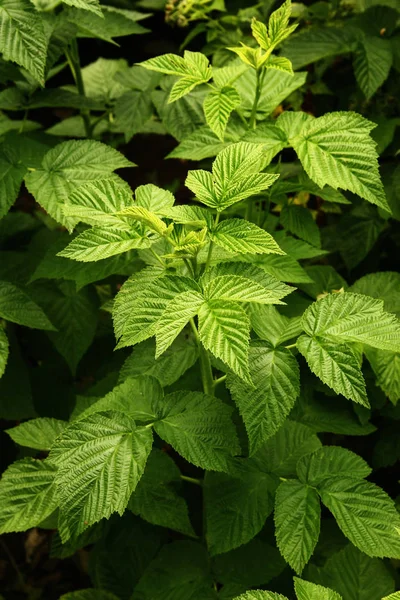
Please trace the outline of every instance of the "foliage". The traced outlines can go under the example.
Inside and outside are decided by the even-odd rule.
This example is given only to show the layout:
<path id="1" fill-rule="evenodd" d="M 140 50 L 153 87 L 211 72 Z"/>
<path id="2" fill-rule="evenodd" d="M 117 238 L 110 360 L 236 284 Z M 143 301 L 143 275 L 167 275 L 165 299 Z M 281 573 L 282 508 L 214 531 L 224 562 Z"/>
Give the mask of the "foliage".
<path id="1" fill-rule="evenodd" d="M 400 279 L 395 258 L 399 251 L 400 189 L 398 118 L 400 53 L 399 6 L 390 0 L 310 2 L 306 4 L 266 0 L 252 7 L 216 0 L 180 0 L 101 4 L 96 0 L 0 0 L 0 414 L 5 447 L 0 484 L 0 534 L 6 534 L 1 550 L 19 576 L 6 576 L 6 592 L 28 598 L 139 600 L 386 600 L 399 599 L 400 522 L 398 494 L 400 367 Z M 34 534 L 48 541 L 51 558 L 85 573 L 81 578 L 54 577 L 54 586 L 30 581 L 30 567 L 13 557 L 7 542 L 22 539 L 29 550 Z M 166 37 L 165 53 L 131 44 L 131 36 L 149 33 L 142 20 Z M 107 55 L 82 66 L 86 50 L 102 50 Z M 145 11 L 165 10 L 166 25 Z"/>

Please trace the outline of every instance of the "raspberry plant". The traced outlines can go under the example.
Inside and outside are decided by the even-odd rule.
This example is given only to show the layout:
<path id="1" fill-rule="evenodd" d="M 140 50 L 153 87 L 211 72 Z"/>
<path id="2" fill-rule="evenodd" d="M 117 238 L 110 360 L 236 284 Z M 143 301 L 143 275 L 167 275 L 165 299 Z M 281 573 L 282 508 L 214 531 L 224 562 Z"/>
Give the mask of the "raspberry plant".
<path id="1" fill-rule="evenodd" d="M 397 600 L 399 596 L 400 520 L 396 499 L 398 474 L 384 477 L 400 457 L 396 427 L 400 389 L 400 278 L 390 257 L 398 250 L 399 184 L 394 88 L 389 72 L 399 64 L 398 7 L 319 2 L 307 6 L 267 2 L 227 14 L 221 2 L 168 3 L 166 21 L 183 27 L 197 20 L 178 52 L 155 55 L 130 66 L 127 60 L 102 58 L 82 67 L 82 38 L 96 38 L 103 43 L 148 31 L 139 22 L 149 14 L 89 0 L 0 0 L 1 157 L 0 194 L 0 415 L 4 421 L 5 458 L 0 486 L 0 526 L 6 554 L 19 577 L 6 579 L 6 593 L 73 600 Z M 47 540 L 51 558 L 71 562 L 87 549 L 86 587 L 64 580 L 54 589 L 32 585 L 27 566 L 19 568 L 7 544 L 16 532 L 34 532 Z M 139 167 L 130 160 L 129 147 L 163 137 L 177 140 L 165 160 L 185 171 L 184 178 L 161 185 L 156 174 L 139 185 L 129 185 Z M 334 110 L 320 110 L 321 101 L 332 94 L 328 84 L 341 54 L 354 82 Z M 43 108 L 65 117 L 42 130 Z M 202 51 L 186 48 L 203 38 Z"/>

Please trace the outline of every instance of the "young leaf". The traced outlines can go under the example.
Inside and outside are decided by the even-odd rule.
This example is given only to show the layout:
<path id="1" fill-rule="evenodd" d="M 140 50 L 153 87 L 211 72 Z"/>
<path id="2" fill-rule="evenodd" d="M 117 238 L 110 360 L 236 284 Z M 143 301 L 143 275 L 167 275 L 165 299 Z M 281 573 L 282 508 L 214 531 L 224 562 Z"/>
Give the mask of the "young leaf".
<path id="1" fill-rule="evenodd" d="M 375 143 L 369 133 L 376 126 L 356 113 L 348 112 L 327 113 L 327 115 L 314 119 L 308 119 L 303 125 L 300 132 L 289 140 L 299 157 L 305 170 L 311 179 L 321 187 L 327 184 L 335 189 L 339 188 L 350 191 L 390 212 L 379 174 Z"/>
<path id="2" fill-rule="evenodd" d="M 247 385 L 237 377 L 228 376 L 228 387 L 243 419 L 249 440 L 250 455 L 254 454 L 268 438 L 274 435 L 281 426 L 292 408 L 300 391 L 299 370 L 297 361 L 290 351 L 282 348 L 273 348 L 267 343 L 256 342 L 251 345 L 249 356 L 250 374 L 254 387 Z"/>
<path id="3" fill-rule="evenodd" d="M 167 396 L 160 402 L 158 418 L 154 426 L 156 433 L 187 460 L 195 465 L 207 470 L 226 471 L 230 457 L 240 452 L 239 446 L 231 416 L 232 409 L 216 398 L 197 392 L 177 392 Z"/>
<path id="4" fill-rule="evenodd" d="M 297 24 L 289 26 L 288 25 L 291 14 L 291 0 L 285 0 L 281 7 L 272 13 L 269 19 L 268 26 L 268 33 L 270 42 L 274 47 L 279 44 L 290 35 L 297 28 Z"/>
<path id="5" fill-rule="evenodd" d="M 57 437 L 64 429 L 68 423 L 64 421 L 52 418 L 44 418 L 31 419 L 15 427 L 5 430 L 14 442 L 22 446 L 39 450 L 49 450 Z"/>
<path id="6" fill-rule="evenodd" d="M 178 495 L 171 483 L 180 482 L 180 472 L 172 459 L 166 454 L 158 450 L 154 449 L 149 456 L 143 476 L 129 501 L 128 507 L 131 511 L 152 524 L 171 529 L 190 536 L 196 536 L 189 519 L 188 510 L 185 500 Z"/>
<path id="7" fill-rule="evenodd" d="M 363 552 L 372 557 L 389 557 L 396 558 L 400 556 L 400 517 L 392 500 L 383 490 L 374 484 L 363 480 L 359 481 L 351 477 L 342 477 L 340 478 L 325 479 L 318 487 L 322 501 L 333 514 L 341 530 L 351 542 Z"/>
<path id="8" fill-rule="evenodd" d="M 156 214 L 141 206 L 129 206 L 117 214 L 128 221 L 131 219 L 137 221 L 144 224 L 150 229 L 160 235 L 162 235 L 167 231 L 167 226 Z"/>
<path id="9" fill-rule="evenodd" d="M 7 363 L 9 352 L 9 345 L 8 338 L 4 329 L 0 326 L 0 378 L 2 377 L 5 371 Z"/>
<path id="10" fill-rule="evenodd" d="M 275 522 L 277 545 L 282 555 L 291 567 L 300 574 L 312 555 L 319 537 L 321 516 L 320 501 L 317 491 L 313 488 L 296 480 L 288 480 L 282 482 L 278 488 L 276 493 L 274 518 Z"/>
<path id="11" fill-rule="evenodd" d="M 250 385 L 252 385 L 248 363 L 250 328 L 248 317 L 242 307 L 237 302 L 213 299 L 204 304 L 199 311 L 199 336 L 204 347 L 228 365 L 236 374 Z"/>
<path id="12" fill-rule="evenodd" d="M 156 354 L 156 358 L 163 354 L 173 342 L 191 318 L 195 316 L 204 302 L 203 296 L 197 292 L 193 291 L 188 291 L 177 295 L 167 304 L 166 308 L 158 322 L 156 336 L 157 349 Z"/>
<path id="13" fill-rule="evenodd" d="M 240 105 L 241 101 L 240 96 L 234 87 L 230 86 L 225 86 L 220 89 L 212 90 L 207 96 L 203 105 L 206 121 L 210 128 L 218 137 L 222 141 L 224 141 L 224 136 L 227 124 L 232 111 Z"/>
<path id="14" fill-rule="evenodd" d="M 212 168 L 212 174 L 203 170 L 189 171 L 186 181 L 186 186 L 193 191 L 201 202 L 220 212 L 235 203 L 245 199 L 268 188 L 277 179 L 279 175 L 272 175 L 258 172 L 265 166 L 265 158 L 262 145 L 241 142 L 229 146 L 217 155 Z"/>
<path id="15" fill-rule="evenodd" d="M 0 281 L 0 318 L 22 325 L 36 329 L 50 330 L 54 330 L 55 328 L 41 308 L 23 291 L 7 281 Z"/>
<path id="16" fill-rule="evenodd" d="M 93 140 L 84 140 L 80 141 L 66 141 L 49 150 L 44 157 L 40 168 L 26 175 L 25 182 L 29 190 L 35 198 L 53 218 L 71 230 L 76 223 L 76 219 L 66 217 L 63 212 L 63 206 L 67 201 L 68 197 L 81 185 L 86 182 L 109 177 L 114 170 L 134 165 L 121 154 L 111 147 Z"/>
<path id="17" fill-rule="evenodd" d="M 217 244 L 229 251 L 241 254 L 273 253 L 280 254 L 284 254 L 272 236 L 267 232 L 249 221 L 238 219 L 226 219 L 217 225 L 211 234 L 211 239 Z"/>
<path id="18" fill-rule="evenodd" d="M 47 44 L 48 41 L 44 31 L 43 23 L 41 18 L 35 7 L 28 0 L 1 0 L 0 5 L 0 51 L 3 55 L 4 59 L 15 62 L 26 69 L 41 85 L 44 85 Z"/>
<path id="19" fill-rule="evenodd" d="M 150 430 L 142 427 L 137 427 L 132 419 L 118 412 L 108 412 L 91 415 L 84 419 L 71 423 L 57 439 L 49 455 L 50 462 L 58 466 L 56 481 L 60 506 L 60 515 L 59 530 L 63 542 L 82 533 L 86 528 L 104 518 L 108 518 L 114 512 L 123 513 L 130 497 L 142 475 L 152 444 L 152 434 Z"/>
<path id="20" fill-rule="evenodd" d="M 136 188 L 135 195 L 136 204 L 154 213 L 164 216 L 163 211 L 168 211 L 173 205 L 175 201 L 173 194 L 169 191 L 158 187 L 152 184 L 146 184 Z M 182 208 L 189 208 L 187 207 L 179 207 Z"/>
<path id="21" fill-rule="evenodd" d="M 45 462 L 27 457 L 10 465 L 4 473 L 0 482 L 0 498 L 2 509 L 0 516 L 0 533 L 5 533 L 17 531 L 24 531 L 31 528 L 36 527 L 56 509 L 57 505 L 56 489 L 54 483 L 54 479 L 56 471 L 55 467 Z"/>
<path id="22" fill-rule="evenodd" d="M 349 345 L 320 337 L 310 337 L 306 335 L 302 335 L 297 340 L 297 348 L 305 358 L 312 372 L 337 393 L 362 405 L 368 407 L 370 406 L 367 396 L 365 383 L 358 359 L 353 350 Z"/>
<path id="23" fill-rule="evenodd" d="M 301 579 L 294 577 L 295 586 L 295 590 L 298 600 L 342 600 L 342 596 L 336 592 L 332 590 Z"/>
<path id="24" fill-rule="evenodd" d="M 339 294 L 331 294 L 312 304 L 305 312 L 302 319 L 302 324 L 306 333 L 310 336 L 326 337 L 334 341 L 362 343 L 385 350 L 400 351 L 400 323 L 393 314 L 385 312 L 383 302 L 363 295 L 351 293 L 341 293 Z"/>
<path id="25" fill-rule="evenodd" d="M 351 475 L 355 479 L 363 479 L 367 477 L 371 474 L 371 470 L 367 463 L 359 456 L 347 449 L 334 446 L 324 446 L 310 454 L 304 456 L 297 462 L 297 473 L 301 481 L 317 488 L 325 479 L 335 477 L 340 478 Z"/>
<path id="26" fill-rule="evenodd" d="M 141 233 L 132 227 L 129 231 L 123 231 L 106 227 L 94 227 L 85 231 L 80 234 L 63 250 L 56 255 L 59 256 L 82 262 L 90 262 L 105 259 L 128 251 L 134 249 L 147 248 L 151 246 L 152 240 L 149 233 Z"/>

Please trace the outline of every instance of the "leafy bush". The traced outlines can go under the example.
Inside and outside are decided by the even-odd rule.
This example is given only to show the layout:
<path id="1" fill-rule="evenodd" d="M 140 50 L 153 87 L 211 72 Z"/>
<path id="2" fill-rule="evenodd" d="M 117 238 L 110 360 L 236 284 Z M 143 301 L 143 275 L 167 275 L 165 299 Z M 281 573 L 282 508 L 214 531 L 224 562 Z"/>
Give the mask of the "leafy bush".
<path id="1" fill-rule="evenodd" d="M 399 250 L 400 169 L 397 165 L 400 55 L 399 6 L 396 0 L 282 4 L 267 0 L 253 7 L 224 6 L 221 0 L 170 1 L 165 8 L 166 26 L 155 16 L 150 22 L 167 37 L 165 54 L 137 48 L 125 58 L 113 39 L 149 32 L 140 22 L 162 7 L 155 0 L 100 6 L 97 0 L 0 0 L 0 138 L 0 415 L 4 421 L 0 521 L 5 556 L 19 577 L 6 572 L 5 591 L 13 597 L 82 600 L 399 600 L 400 519 L 396 498 L 400 448 L 397 431 L 400 393 L 400 279 L 395 258 Z M 50 557 L 61 571 L 54 583 L 35 580 L 30 563 L 12 555 L 26 537 L 14 533 L 30 531 L 25 545 L 37 553 L 32 530 L 49 544 Z M 114 55 L 80 66 L 87 50 Z M 142 148 L 160 165 L 147 172 L 142 163 Z"/>

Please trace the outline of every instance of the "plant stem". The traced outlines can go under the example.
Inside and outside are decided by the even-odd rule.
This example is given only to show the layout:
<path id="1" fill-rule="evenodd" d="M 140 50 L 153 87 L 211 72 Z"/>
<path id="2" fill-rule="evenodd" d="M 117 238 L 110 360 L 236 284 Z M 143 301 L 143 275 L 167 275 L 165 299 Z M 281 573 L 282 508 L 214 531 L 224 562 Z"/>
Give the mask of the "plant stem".
<path id="1" fill-rule="evenodd" d="M 295 343 L 285 346 L 286 350 L 287 349 L 295 348 L 297 344 Z"/>
<path id="2" fill-rule="evenodd" d="M 257 68 L 256 75 L 256 89 L 254 101 L 251 114 L 249 125 L 250 129 L 254 129 L 256 126 L 257 109 L 262 89 L 262 85 L 264 78 L 265 69 L 261 70 Z"/>
<path id="3" fill-rule="evenodd" d="M 162 259 L 154 250 L 154 249 L 150 247 L 150 251 L 154 257 L 158 260 L 163 267 L 164 268 L 166 268 L 166 264 L 165 263 Z"/>
<path id="4" fill-rule="evenodd" d="M 182 480 L 196 485 L 202 486 L 203 484 L 202 480 L 199 479 L 186 476 L 185 476 L 181 474 L 180 477 Z"/>
<path id="5" fill-rule="evenodd" d="M 205 271 L 209 268 L 211 260 L 213 249 L 214 243 L 211 239 L 205 266 Z M 217 212 L 214 222 L 213 229 L 218 225 L 220 216 L 220 213 Z"/>
<path id="6" fill-rule="evenodd" d="M 215 380 L 214 380 L 213 384 L 214 388 L 218 385 L 226 380 L 227 376 L 226 374 L 222 376 Z"/>
<path id="7" fill-rule="evenodd" d="M 70 48 L 66 49 L 65 53 L 73 76 L 79 93 L 85 99 L 85 92 L 81 69 L 79 57 L 78 45 L 75 38 L 71 41 Z M 92 138 L 92 128 L 90 122 L 90 114 L 87 109 L 83 109 L 80 111 L 84 122 L 85 130 L 87 138 Z"/>
<path id="8" fill-rule="evenodd" d="M 203 386 L 204 393 L 209 395 L 213 395 L 213 391 L 214 383 L 212 369 L 208 353 L 207 351 L 201 343 L 197 328 L 193 318 L 191 318 L 190 323 L 195 336 L 199 351 L 200 364 L 201 374 Z"/>

